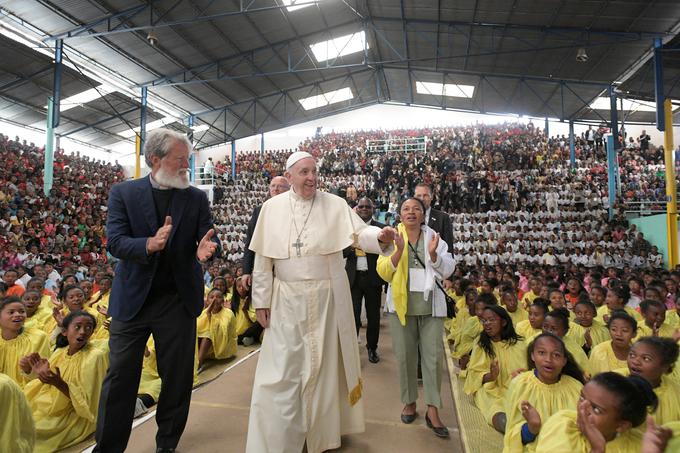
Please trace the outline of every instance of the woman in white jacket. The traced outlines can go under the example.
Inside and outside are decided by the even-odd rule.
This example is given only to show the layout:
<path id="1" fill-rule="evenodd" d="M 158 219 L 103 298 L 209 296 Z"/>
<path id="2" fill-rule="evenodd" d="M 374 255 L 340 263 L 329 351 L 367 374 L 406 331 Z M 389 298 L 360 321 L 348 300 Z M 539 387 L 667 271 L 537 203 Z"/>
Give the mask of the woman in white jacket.
<path id="1" fill-rule="evenodd" d="M 395 239 L 396 250 L 390 257 L 378 257 L 377 272 L 389 285 L 386 304 L 395 353 L 399 364 L 401 398 L 405 406 L 400 417 L 403 423 L 412 423 L 417 416 L 416 405 L 418 394 L 417 372 L 418 356 L 420 352 L 425 400 L 427 405 L 426 420 L 428 426 L 440 437 L 448 437 L 448 430 L 439 418 L 438 408 L 442 407 L 440 392 L 442 367 L 444 358 L 442 341 L 444 320 L 447 312 L 445 296 L 440 284 L 444 277 L 453 274 L 454 262 L 447 245 L 436 232 L 424 224 L 425 207 L 421 201 L 415 198 L 409 198 L 403 201 L 399 209 L 402 223 L 397 226 L 399 234 Z"/>

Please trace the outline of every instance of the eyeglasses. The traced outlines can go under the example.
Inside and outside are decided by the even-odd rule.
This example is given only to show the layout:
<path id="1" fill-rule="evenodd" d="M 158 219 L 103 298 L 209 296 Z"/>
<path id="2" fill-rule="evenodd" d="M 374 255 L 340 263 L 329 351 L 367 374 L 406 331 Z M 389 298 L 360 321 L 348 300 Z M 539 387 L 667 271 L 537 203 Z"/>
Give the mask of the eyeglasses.
<path id="1" fill-rule="evenodd" d="M 360 209 L 372 209 L 372 206 L 368 205 L 357 205 L 357 208 Z"/>

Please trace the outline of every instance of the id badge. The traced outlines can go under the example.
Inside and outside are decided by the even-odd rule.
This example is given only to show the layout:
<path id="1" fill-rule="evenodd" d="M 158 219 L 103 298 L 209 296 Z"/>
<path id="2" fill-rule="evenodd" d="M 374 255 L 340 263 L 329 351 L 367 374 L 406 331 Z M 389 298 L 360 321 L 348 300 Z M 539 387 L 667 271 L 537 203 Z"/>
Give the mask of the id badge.
<path id="1" fill-rule="evenodd" d="M 425 288 L 425 269 L 419 268 L 409 268 L 409 292 L 424 292 Z"/>

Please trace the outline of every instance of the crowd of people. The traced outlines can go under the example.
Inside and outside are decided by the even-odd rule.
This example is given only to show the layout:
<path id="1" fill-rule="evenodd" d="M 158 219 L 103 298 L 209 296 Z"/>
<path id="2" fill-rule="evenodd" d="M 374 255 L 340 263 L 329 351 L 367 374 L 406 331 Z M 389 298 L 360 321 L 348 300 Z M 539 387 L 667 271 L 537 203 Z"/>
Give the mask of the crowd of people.
<path id="1" fill-rule="evenodd" d="M 639 414 L 622 414 L 624 393 L 645 394 L 648 399 L 634 402 L 645 407 L 655 402 L 664 410 L 647 423 L 680 422 L 675 398 L 677 347 L 671 345 L 680 338 L 676 304 L 680 273 L 664 271 L 662 255 L 633 227 L 627 226 L 620 207 L 613 222 L 607 216 L 606 168 L 601 146 L 587 133 L 577 139 L 577 168 L 569 168 L 569 146 L 566 137 L 547 138 L 530 123 L 328 134 L 308 138 L 299 147 L 317 157 L 319 189 L 339 195 L 353 206 L 364 196 L 372 200 L 381 219 L 394 226 L 401 221 L 400 202 L 413 196 L 417 182 L 431 185 L 435 206 L 451 216 L 455 273 L 443 282 L 456 303 L 458 316 L 445 325 L 467 389 L 491 426 L 505 433 L 506 444 L 546 446 L 556 416 L 593 443 L 601 438 L 574 425 L 574 410 L 591 411 L 597 400 L 587 398 L 588 406 L 577 403 L 579 392 L 609 392 L 615 420 L 629 424 L 620 442 L 641 435 Z M 108 363 L 108 302 L 116 259 L 106 253 L 107 198 L 112 185 L 125 179 L 122 167 L 59 151 L 55 155 L 53 188 L 43 196 L 41 148 L 0 135 L 0 156 L 6 164 L 0 170 L 0 268 L 2 275 L 0 313 L 0 372 L 2 392 L 25 392 L 37 435 L 36 451 L 52 451 L 82 441 L 94 431 L 98 394 Z M 249 284 L 241 275 L 247 239 L 247 224 L 254 209 L 266 199 L 270 178 L 283 173 L 288 150 L 268 153 L 251 152 L 238 155 L 236 181 L 225 176 L 231 167 L 228 159 L 213 166 L 216 177 L 212 210 L 216 234 L 222 245 L 222 257 L 204 266 L 205 308 L 198 319 L 196 376 L 211 359 L 232 358 L 238 345 L 259 342 L 263 331 L 250 304 Z M 657 148 L 634 141 L 620 155 L 622 201 L 662 200 L 665 195 Z M 152 338 L 146 348 L 136 411 L 140 415 L 159 400 L 160 382 Z M 370 152 L 367 141 L 399 137 L 427 137 L 427 151 Z M 562 376 L 571 376 L 563 401 L 544 405 L 532 379 L 551 385 L 561 382 Z M 659 358 L 658 367 L 650 371 L 638 365 L 641 354 Z M 563 365 L 548 366 L 538 358 L 539 350 L 553 353 Z M 606 441 L 616 441 L 610 432 L 599 432 Z M 646 379 L 619 378 L 610 371 Z M 502 406 L 507 394 L 515 406 Z M 48 405 L 47 401 L 59 401 L 59 408 Z M 584 388 L 585 377 L 594 377 Z"/>

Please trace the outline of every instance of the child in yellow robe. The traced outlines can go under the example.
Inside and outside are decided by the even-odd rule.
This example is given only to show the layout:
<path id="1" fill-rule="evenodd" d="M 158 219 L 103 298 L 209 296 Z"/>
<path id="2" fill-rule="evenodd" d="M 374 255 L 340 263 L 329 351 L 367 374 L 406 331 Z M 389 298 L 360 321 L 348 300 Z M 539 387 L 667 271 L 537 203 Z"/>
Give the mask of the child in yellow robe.
<path id="1" fill-rule="evenodd" d="M 476 299 L 478 293 L 474 287 L 468 287 L 462 299 L 457 299 L 456 306 L 456 317 L 451 320 L 450 326 L 450 330 L 447 336 L 447 340 L 454 342 L 454 350 L 456 343 L 460 342 L 460 335 L 463 328 L 468 319 L 475 315 L 474 302 Z"/>
<path id="2" fill-rule="evenodd" d="M 661 337 L 643 337 L 631 346 L 627 361 L 627 368 L 623 370 L 623 374 L 641 376 L 651 384 L 659 401 L 657 409 L 651 414 L 655 422 L 660 425 L 680 421 L 680 382 L 670 376 L 679 355 L 679 348 L 677 343 L 670 339 Z"/>
<path id="3" fill-rule="evenodd" d="M 533 304 L 534 300 L 539 297 L 543 289 L 543 284 L 541 280 L 537 277 L 531 277 L 529 280 L 530 291 L 524 294 L 522 298 L 521 303 L 523 309 L 528 310 L 529 306 Z"/>
<path id="4" fill-rule="evenodd" d="M 26 291 L 37 291 L 41 295 L 40 299 L 40 303 L 41 307 L 51 313 L 57 302 L 56 294 L 52 291 L 45 288 L 45 280 L 39 277 L 33 277 L 27 282 L 26 287 Z"/>
<path id="5" fill-rule="evenodd" d="M 444 327 L 448 334 L 447 338 L 453 341 L 453 331 L 456 327 L 458 317 L 462 314 L 467 312 L 465 298 L 465 292 L 471 283 L 466 279 L 460 279 L 458 278 L 453 280 L 452 287 L 445 292 L 454 300 L 457 315 L 453 318 L 446 318 L 444 322 Z"/>
<path id="6" fill-rule="evenodd" d="M 60 302 L 62 307 L 60 310 L 56 307 L 53 309 L 52 318 L 47 320 L 43 328 L 50 338 L 51 345 L 54 345 L 57 337 L 62 331 L 61 324 L 64 317 L 71 312 L 78 311 L 85 311 L 91 314 L 97 320 L 99 316 L 97 311 L 91 307 L 85 307 L 84 291 L 78 285 L 65 285 L 61 293 L 61 298 Z"/>
<path id="7" fill-rule="evenodd" d="M 21 359 L 32 353 L 37 353 L 47 357 L 49 353 L 49 342 L 46 334 L 38 329 L 24 327 L 26 312 L 24 305 L 17 296 L 10 296 L 0 300 L 0 373 L 4 373 L 15 381 L 20 387 L 24 387 L 26 383 L 31 379 L 21 371 L 20 365 Z"/>
<path id="8" fill-rule="evenodd" d="M 42 331 L 45 324 L 52 316 L 52 312 L 42 306 L 40 293 L 34 290 L 26 290 L 22 296 L 21 299 L 26 309 L 26 315 L 27 317 L 23 327 L 34 328 Z"/>
<path id="9" fill-rule="evenodd" d="M 666 323 L 666 307 L 662 302 L 648 299 L 643 301 L 640 305 L 640 310 L 644 320 L 638 322 L 638 337 L 651 336 L 657 336 L 670 338 L 674 338 L 678 332 L 678 328 Z"/>
<path id="10" fill-rule="evenodd" d="M 482 293 L 477 295 L 474 304 L 474 310 L 475 316 L 470 317 L 463 326 L 452 351 L 452 357 L 459 360 L 459 365 L 462 370 L 466 370 L 470 355 L 477 340 L 483 329 L 480 320 L 481 316 L 486 306 L 496 305 L 496 300 L 494 296 L 490 294 L 486 294 Z M 461 377 L 465 377 L 465 373 L 461 373 Z"/>
<path id="11" fill-rule="evenodd" d="M 523 337 L 528 339 L 542 333 L 542 326 L 545 316 L 550 308 L 547 300 L 542 298 L 536 298 L 532 304 L 528 307 L 528 319 L 518 323 L 516 327 L 516 332 Z"/>
<path id="12" fill-rule="evenodd" d="M 226 359 L 236 355 L 237 349 L 236 319 L 231 309 L 224 307 L 224 297 L 221 291 L 215 288 L 208 293 L 206 300 L 206 306 L 197 320 L 198 349 L 199 370 L 203 367 L 205 360 L 210 358 L 221 359 Z"/>
<path id="13" fill-rule="evenodd" d="M 95 345 L 89 342 L 90 337 L 95 328 L 95 317 L 85 311 L 73 311 L 64 318 L 62 326 L 66 334 L 58 336 L 57 348 L 48 360 L 34 354 L 24 371 L 30 372 L 38 377 L 27 384 L 24 390 L 32 410 L 36 428 L 36 453 L 53 452 L 75 444 L 82 441 L 94 432 L 101 388 L 108 365 L 108 349 L 100 345 Z"/>
<path id="14" fill-rule="evenodd" d="M 257 320 L 255 308 L 251 305 L 251 289 L 246 286 L 241 278 L 237 278 L 235 285 L 235 289 L 231 299 L 231 309 L 236 318 L 236 331 L 239 344 L 247 346 L 260 342 L 263 332 L 263 328 Z"/>
<path id="15" fill-rule="evenodd" d="M 585 300 L 581 300 L 574 305 L 574 322 L 571 321 L 568 336 L 575 340 L 579 344 L 587 351 L 591 351 L 593 347 L 611 338 L 607 327 L 595 318 L 597 314 L 597 310 L 595 306 L 591 301 Z"/>
<path id="16" fill-rule="evenodd" d="M 630 294 L 627 287 L 623 286 L 615 286 L 615 287 L 608 289 L 606 298 L 605 299 L 605 305 L 601 306 L 597 311 L 598 314 L 596 319 L 603 323 L 607 323 L 613 311 L 618 310 L 624 310 L 637 321 L 642 319 L 641 315 L 633 308 L 626 306 Z"/>
<path id="17" fill-rule="evenodd" d="M 594 453 L 598 452 L 615 453 L 639 453 L 642 440 L 642 433 L 638 428 L 645 420 L 648 408 L 655 408 L 657 399 L 649 383 L 644 379 L 637 377 L 625 377 L 613 372 L 606 372 L 597 375 L 584 386 L 576 410 L 562 410 L 553 415 L 543 426 L 537 440 L 536 453 Z"/>
<path id="18" fill-rule="evenodd" d="M 583 372 L 588 376 L 591 374 L 587 356 L 580 345 L 572 340 L 567 335 L 570 326 L 569 319 L 569 311 L 564 307 L 549 312 L 545 317 L 543 324 L 543 333 L 547 332 L 557 336 L 563 340 L 567 349 Z"/>
<path id="19" fill-rule="evenodd" d="M 517 335 L 513 327 L 511 318 L 503 308 L 498 306 L 488 306 L 484 309 L 481 319 L 483 331 L 473 349 L 468 367 L 464 388 L 465 393 L 474 396 L 475 403 L 488 423 L 501 433 L 505 431 L 506 420 L 504 404 L 507 389 L 513 376 L 517 373 L 527 369 L 526 344 L 521 336 Z"/>
<path id="20" fill-rule="evenodd" d="M 514 289 L 510 288 L 503 291 L 501 296 L 501 300 L 502 304 L 510 316 L 512 320 L 515 327 L 521 322 L 527 320 L 529 316 L 527 310 L 519 308 L 519 303 L 517 299 L 516 292 Z"/>
<path id="21" fill-rule="evenodd" d="M 506 396 L 505 412 L 507 419 L 503 453 L 514 453 L 533 452 L 535 448 L 535 440 L 541 429 L 542 424 L 552 415 L 560 410 L 573 408 L 577 404 L 585 379 L 582 371 L 567 351 L 562 339 L 550 333 L 541 333 L 528 345 L 528 360 L 529 370 L 519 375 L 511 381 Z"/>
<path id="22" fill-rule="evenodd" d="M 637 329 L 637 322 L 623 310 L 615 310 L 609 319 L 608 325 L 608 329 L 610 333 L 611 340 L 606 341 L 594 347 L 591 351 L 589 362 L 592 375 L 603 372 L 610 371 L 626 367 L 628 354 L 632 342 L 636 335 Z"/>
<path id="23" fill-rule="evenodd" d="M 30 408 L 24 394 L 21 389 L 15 381 L 7 375 L 0 373 L 0 400 L 2 403 L 2 410 L 0 410 L 0 451 L 4 452 L 19 453 L 33 453 L 35 441 L 35 427 Z"/>

